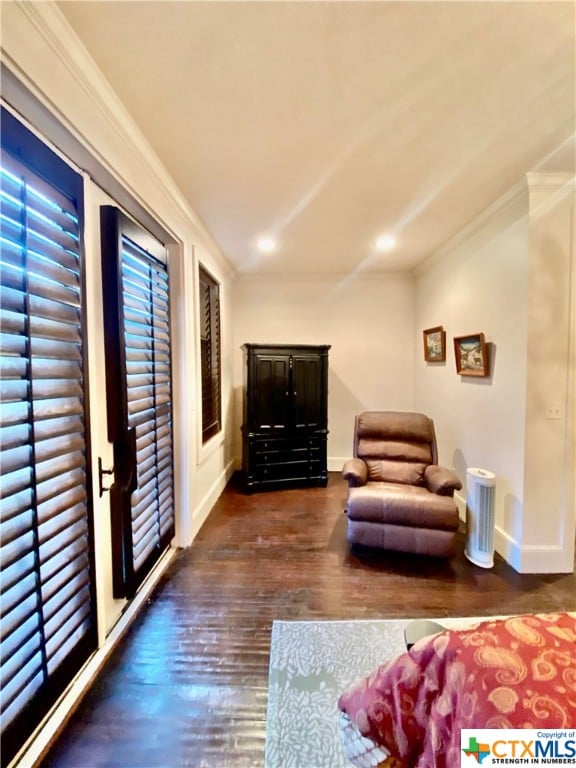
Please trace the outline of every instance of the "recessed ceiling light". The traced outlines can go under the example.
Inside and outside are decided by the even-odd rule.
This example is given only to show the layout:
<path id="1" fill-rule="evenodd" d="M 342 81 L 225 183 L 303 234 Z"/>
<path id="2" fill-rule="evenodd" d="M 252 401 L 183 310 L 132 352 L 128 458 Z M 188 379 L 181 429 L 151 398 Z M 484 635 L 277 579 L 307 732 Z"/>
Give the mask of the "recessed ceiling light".
<path id="1" fill-rule="evenodd" d="M 258 239 L 257 243 L 257 247 L 260 252 L 265 253 L 270 253 L 276 250 L 276 241 L 271 237 L 267 236 L 263 236 Z"/>
<path id="2" fill-rule="evenodd" d="M 396 240 L 391 234 L 385 234 L 378 237 L 376 241 L 376 249 L 380 252 L 387 252 L 393 249 L 396 245 Z"/>

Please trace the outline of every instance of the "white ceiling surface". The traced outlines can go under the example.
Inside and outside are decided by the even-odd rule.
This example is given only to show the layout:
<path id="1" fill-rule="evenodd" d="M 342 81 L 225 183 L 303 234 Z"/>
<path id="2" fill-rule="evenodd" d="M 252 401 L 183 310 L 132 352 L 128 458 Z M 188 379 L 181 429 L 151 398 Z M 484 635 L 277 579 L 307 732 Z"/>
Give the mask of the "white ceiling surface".
<path id="1" fill-rule="evenodd" d="M 412 269 L 454 235 L 563 142 L 572 163 L 575 124 L 575 5 L 571 2 L 225 2 L 167 1 L 93 2 L 69 0 L 58 5 L 234 268 L 240 272 L 273 274 L 377 272 Z M 394 233 L 399 245 L 391 254 L 376 254 L 373 241 L 383 232 Z M 278 238 L 277 252 L 264 256 L 254 247 L 261 234 Z"/>

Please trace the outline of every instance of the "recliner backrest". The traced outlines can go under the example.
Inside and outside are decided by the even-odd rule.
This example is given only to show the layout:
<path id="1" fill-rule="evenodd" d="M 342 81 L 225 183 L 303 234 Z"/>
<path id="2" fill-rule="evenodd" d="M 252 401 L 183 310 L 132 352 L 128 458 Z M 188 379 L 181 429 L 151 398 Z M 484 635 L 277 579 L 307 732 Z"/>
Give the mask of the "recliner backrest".
<path id="1" fill-rule="evenodd" d="M 437 463 L 437 449 L 433 420 L 423 414 L 407 412 L 383 411 L 367 411 L 357 416 L 355 421 L 354 456 L 363 459 L 368 467 L 368 480 L 400 483 L 424 486 L 424 471 L 428 465 Z"/>

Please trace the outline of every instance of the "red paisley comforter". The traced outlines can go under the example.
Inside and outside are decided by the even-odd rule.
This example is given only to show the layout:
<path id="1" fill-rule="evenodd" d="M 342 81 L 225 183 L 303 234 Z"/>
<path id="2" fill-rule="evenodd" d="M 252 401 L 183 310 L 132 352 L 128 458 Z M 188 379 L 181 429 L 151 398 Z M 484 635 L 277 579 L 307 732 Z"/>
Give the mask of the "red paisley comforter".
<path id="1" fill-rule="evenodd" d="M 460 728 L 576 728 L 576 614 L 528 615 L 482 622 L 470 630 L 449 630 L 419 642 L 412 649 L 380 667 L 369 677 L 355 685 L 339 698 L 339 707 L 352 721 L 360 732 L 401 760 L 407 768 L 452 768 L 460 763 Z"/>

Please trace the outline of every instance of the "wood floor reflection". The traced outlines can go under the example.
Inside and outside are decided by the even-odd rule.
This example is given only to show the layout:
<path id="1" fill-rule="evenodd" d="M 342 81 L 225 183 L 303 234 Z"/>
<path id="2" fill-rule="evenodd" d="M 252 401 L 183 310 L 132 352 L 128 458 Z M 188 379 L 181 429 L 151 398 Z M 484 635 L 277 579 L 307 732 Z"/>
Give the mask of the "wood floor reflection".
<path id="1" fill-rule="evenodd" d="M 191 548 L 179 552 L 152 596 L 42 764 L 46 768 L 263 768 L 270 631 L 274 619 L 294 620 L 495 615 L 536 611 L 576 610 L 576 576 L 572 575 L 519 575 L 497 556 L 494 569 L 484 570 L 470 564 L 463 556 L 463 537 L 459 556 L 448 562 L 366 551 L 351 551 L 346 541 L 345 483 L 334 473 L 325 488 L 244 495 L 233 481 L 224 492 Z"/>

